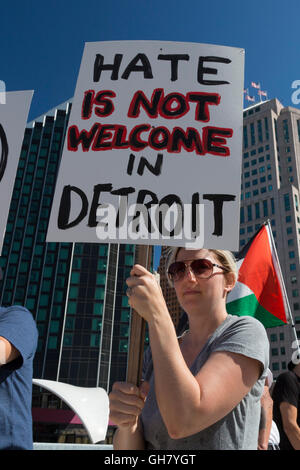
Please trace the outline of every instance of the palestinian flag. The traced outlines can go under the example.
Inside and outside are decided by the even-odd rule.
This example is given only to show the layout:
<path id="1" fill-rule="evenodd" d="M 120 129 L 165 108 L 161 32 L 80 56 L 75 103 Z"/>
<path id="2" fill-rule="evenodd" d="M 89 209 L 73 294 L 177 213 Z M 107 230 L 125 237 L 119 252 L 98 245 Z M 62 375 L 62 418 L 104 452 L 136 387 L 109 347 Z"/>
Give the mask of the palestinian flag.
<path id="1" fill-rule="evenodd" d="M 270 225 L 266 224 L 261 227 L 245 246 L 236 256 L 238 267 L 238 281 L 235 287 L 228 295 L 226 308 L 228 313 L 240 316 L 252 316 L 259 320 L 267 328 L 282 325 L 288 323 L 288 308 L 282 276 Z"/>

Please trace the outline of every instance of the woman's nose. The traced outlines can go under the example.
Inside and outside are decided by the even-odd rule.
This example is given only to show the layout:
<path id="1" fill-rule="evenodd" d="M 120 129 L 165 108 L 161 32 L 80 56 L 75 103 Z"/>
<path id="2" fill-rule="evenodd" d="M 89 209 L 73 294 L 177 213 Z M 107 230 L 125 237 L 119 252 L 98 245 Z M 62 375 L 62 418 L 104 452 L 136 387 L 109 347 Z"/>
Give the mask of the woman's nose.
<path id="1" fill-rule="evenodd" d="M 186 271 L 185 275 L 186 274 L 188 276 L 189 280 L 195 281 L 197 280 L 195 275 L 193 271 L 190 266 L 187 266 Z"/>

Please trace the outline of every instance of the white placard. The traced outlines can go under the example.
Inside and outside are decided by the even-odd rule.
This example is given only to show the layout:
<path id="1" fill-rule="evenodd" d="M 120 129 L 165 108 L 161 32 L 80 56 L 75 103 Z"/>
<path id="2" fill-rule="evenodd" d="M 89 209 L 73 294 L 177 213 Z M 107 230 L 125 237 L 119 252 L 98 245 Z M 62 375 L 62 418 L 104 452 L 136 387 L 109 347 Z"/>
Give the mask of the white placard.
<path id="1" fill-rule="evenodd" d="M 11 199 L 15 181 L 18 164 L 29 110 L 33 94 L 33 91 L 27 91 L 5 92 L 4 90 L 0 104 L 0 204 L 1 208 L 0 225 L 0 253 L 1 253 Z"/>
<path id="2" fill-rule="evenodd" d="M 152 41 L 86 42 L 73 102 L 52 209 L 46 241 L 100 242 L 166 245 L 238 249 L 239 207 L 241 176 L 244 49 L 202 44 Z"/>

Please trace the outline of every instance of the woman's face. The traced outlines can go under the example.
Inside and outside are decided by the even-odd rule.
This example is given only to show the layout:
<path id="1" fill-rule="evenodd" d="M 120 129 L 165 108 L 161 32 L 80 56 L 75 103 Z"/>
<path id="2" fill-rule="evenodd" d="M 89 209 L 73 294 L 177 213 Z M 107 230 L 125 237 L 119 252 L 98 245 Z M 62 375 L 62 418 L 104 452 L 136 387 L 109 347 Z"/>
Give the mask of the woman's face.
<path id="1" fill-rule="evenodd" d="M 214 265 L 212 275 L 208 278 L 202 278 L 198 277 L 193 273 L 191 268 L 186 269 L 184 276 L 179 280 L 174 282 L 174 286 L 177 296 L 179 302 L 183 308 L 188 313 L 197 310 L 207 309 L 224 302 L 226 292 L 228 291 L 227 287 L 227 283 L 224 270 Z M 176 257 L 176 261 L 184 261 L 189 267 L 192 260 L 204 258 L 209 260 L 213 263 L 221 265 L 212 252 L 206 249 L 192 250 L 180 249 Z"/>

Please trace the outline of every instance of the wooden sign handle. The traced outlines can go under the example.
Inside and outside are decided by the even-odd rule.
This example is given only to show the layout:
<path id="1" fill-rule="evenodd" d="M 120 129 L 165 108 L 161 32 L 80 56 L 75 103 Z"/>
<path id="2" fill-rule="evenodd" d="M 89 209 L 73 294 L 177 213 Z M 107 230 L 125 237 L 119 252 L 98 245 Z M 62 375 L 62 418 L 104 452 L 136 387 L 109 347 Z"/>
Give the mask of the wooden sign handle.
<path id="1" fill-rule="evenodd" d="M 127 382 L 139 386 L 141 382 L 143 361 L 146 321 L 132 308 L 130 331 L 129 347 L 127 365 Z M 136 250 L 135 264 L 139 264 L 149 270 L 151 265 L 152 246 L 143 245 L 139 245 Z"/>

